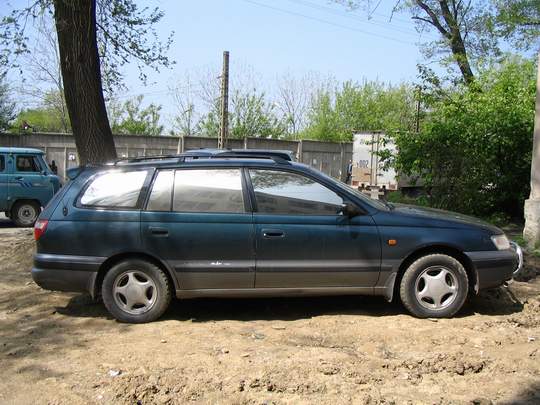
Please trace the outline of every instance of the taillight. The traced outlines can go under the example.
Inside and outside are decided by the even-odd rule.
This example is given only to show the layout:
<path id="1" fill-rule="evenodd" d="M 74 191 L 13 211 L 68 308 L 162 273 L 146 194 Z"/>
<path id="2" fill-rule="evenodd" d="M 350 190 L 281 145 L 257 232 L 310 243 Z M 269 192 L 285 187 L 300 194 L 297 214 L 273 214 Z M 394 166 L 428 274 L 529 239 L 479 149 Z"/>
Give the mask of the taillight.
<path id="1" fill-rule="evenodd" d="M 37 241 L 45 232 L 48 224 L 48 220 L 42 219 L 35 221 L 34 230 L 34 239 Z"/>

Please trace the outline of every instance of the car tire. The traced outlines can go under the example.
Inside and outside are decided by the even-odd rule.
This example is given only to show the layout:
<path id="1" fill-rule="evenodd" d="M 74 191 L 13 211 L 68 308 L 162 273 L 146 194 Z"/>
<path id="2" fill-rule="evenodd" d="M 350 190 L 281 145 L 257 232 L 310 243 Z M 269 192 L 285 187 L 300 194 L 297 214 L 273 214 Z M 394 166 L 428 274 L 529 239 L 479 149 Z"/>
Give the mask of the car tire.
<path id="1" fill-rule="evenodd" d="M 469 283 L 467 274 L 463 265 L 453 257 L 443 254 L 431 254 L 419 258 L 408 267 L 403 276 L 400 286 L 400 295 L 402 302 L 409 312 L 418 318 L 446 318 L 451 317 L 461 309 L 468 295 Z"/>
<path id="2" fill-rule="evenodd" d="M 130 259 L 121 262 L 112 267 L 105 275 L 102 286 L 102 296 L 104 304 L 112 316 L 121 322 L 132 323 L 143 323 L 155 321 L 166 311 L 170 303 L 172 295 L 172 287 L 170 281 L 165 273 L 155 265 L 146 261 L 138 259 Z"/>
<path id="3" fill-rule="evenodd" d="M 40 205 L 33 201 L 17 201 L 13 206 L 11 212 L 11 218 L 14 223 L 19 227 L 32 227 L 37 219 L 40 213 L 41 209 Z"/>

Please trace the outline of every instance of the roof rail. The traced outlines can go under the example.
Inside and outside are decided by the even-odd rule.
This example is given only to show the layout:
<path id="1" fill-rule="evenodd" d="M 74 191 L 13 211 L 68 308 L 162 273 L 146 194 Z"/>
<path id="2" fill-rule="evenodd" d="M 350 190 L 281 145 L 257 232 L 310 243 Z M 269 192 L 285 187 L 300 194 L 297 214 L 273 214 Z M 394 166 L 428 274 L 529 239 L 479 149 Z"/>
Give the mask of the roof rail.
<path id="1" fill-rule="evenodd" d="M 291 158 L 287 153 L 282 151 L 260 150 L 254 151 L 251 153 L 247 150 L 230 150 L 226 149 L 222 150 L 208 149 L 197 149 L 179 154 L 158 155 L 150 156 L 142 156 L 118 159 L 113 164 L 115 166 L 122 163 L 132 163 L 156 160 L 177 159 L 178 162 L 184 162 L 189 160 L 208 159 L 244 158 L 245 159 L 270 159 L 280 164 L 290 164 Z"/>

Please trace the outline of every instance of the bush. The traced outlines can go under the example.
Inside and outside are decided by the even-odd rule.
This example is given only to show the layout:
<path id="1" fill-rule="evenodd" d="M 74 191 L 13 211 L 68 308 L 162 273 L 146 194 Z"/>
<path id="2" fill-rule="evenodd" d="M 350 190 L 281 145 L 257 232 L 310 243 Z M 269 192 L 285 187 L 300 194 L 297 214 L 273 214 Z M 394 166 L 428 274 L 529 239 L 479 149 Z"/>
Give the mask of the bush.
<path id="1" fill-rule="evenodd" d="M 420 133 L 399 133 L 394 138 L 399 151 L 393 163 L 399 172 L 423 178 L 430 197 L 430 205 L 481 216 L 488 216 L 500 212 L 516 217 L 523 215 L 523 204 L 529 193 L 529 186 L 535 99 L 535 67 L 531 61 L 513 60 L 480 73 L 474 84 L 469 87 L 460 87 L 448 92 L 430 105 L 430 111 Z"/>

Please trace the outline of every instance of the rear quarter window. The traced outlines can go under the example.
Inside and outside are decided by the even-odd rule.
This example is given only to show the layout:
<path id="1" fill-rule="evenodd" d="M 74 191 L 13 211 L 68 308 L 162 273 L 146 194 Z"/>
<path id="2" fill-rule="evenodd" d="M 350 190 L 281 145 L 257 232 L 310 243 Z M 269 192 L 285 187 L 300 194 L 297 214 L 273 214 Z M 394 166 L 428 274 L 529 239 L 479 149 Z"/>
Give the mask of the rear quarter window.
<path id="1" fill-rule="evenodd" d="M 149 175 L 149 170 L 140 170 L 138 171 L 112 171 L 101 174 L 91 179 L 82 193 L 79 199 L 79 205 L 87 207 L 124 208 L 138 208 L 142 190 Z"/>

